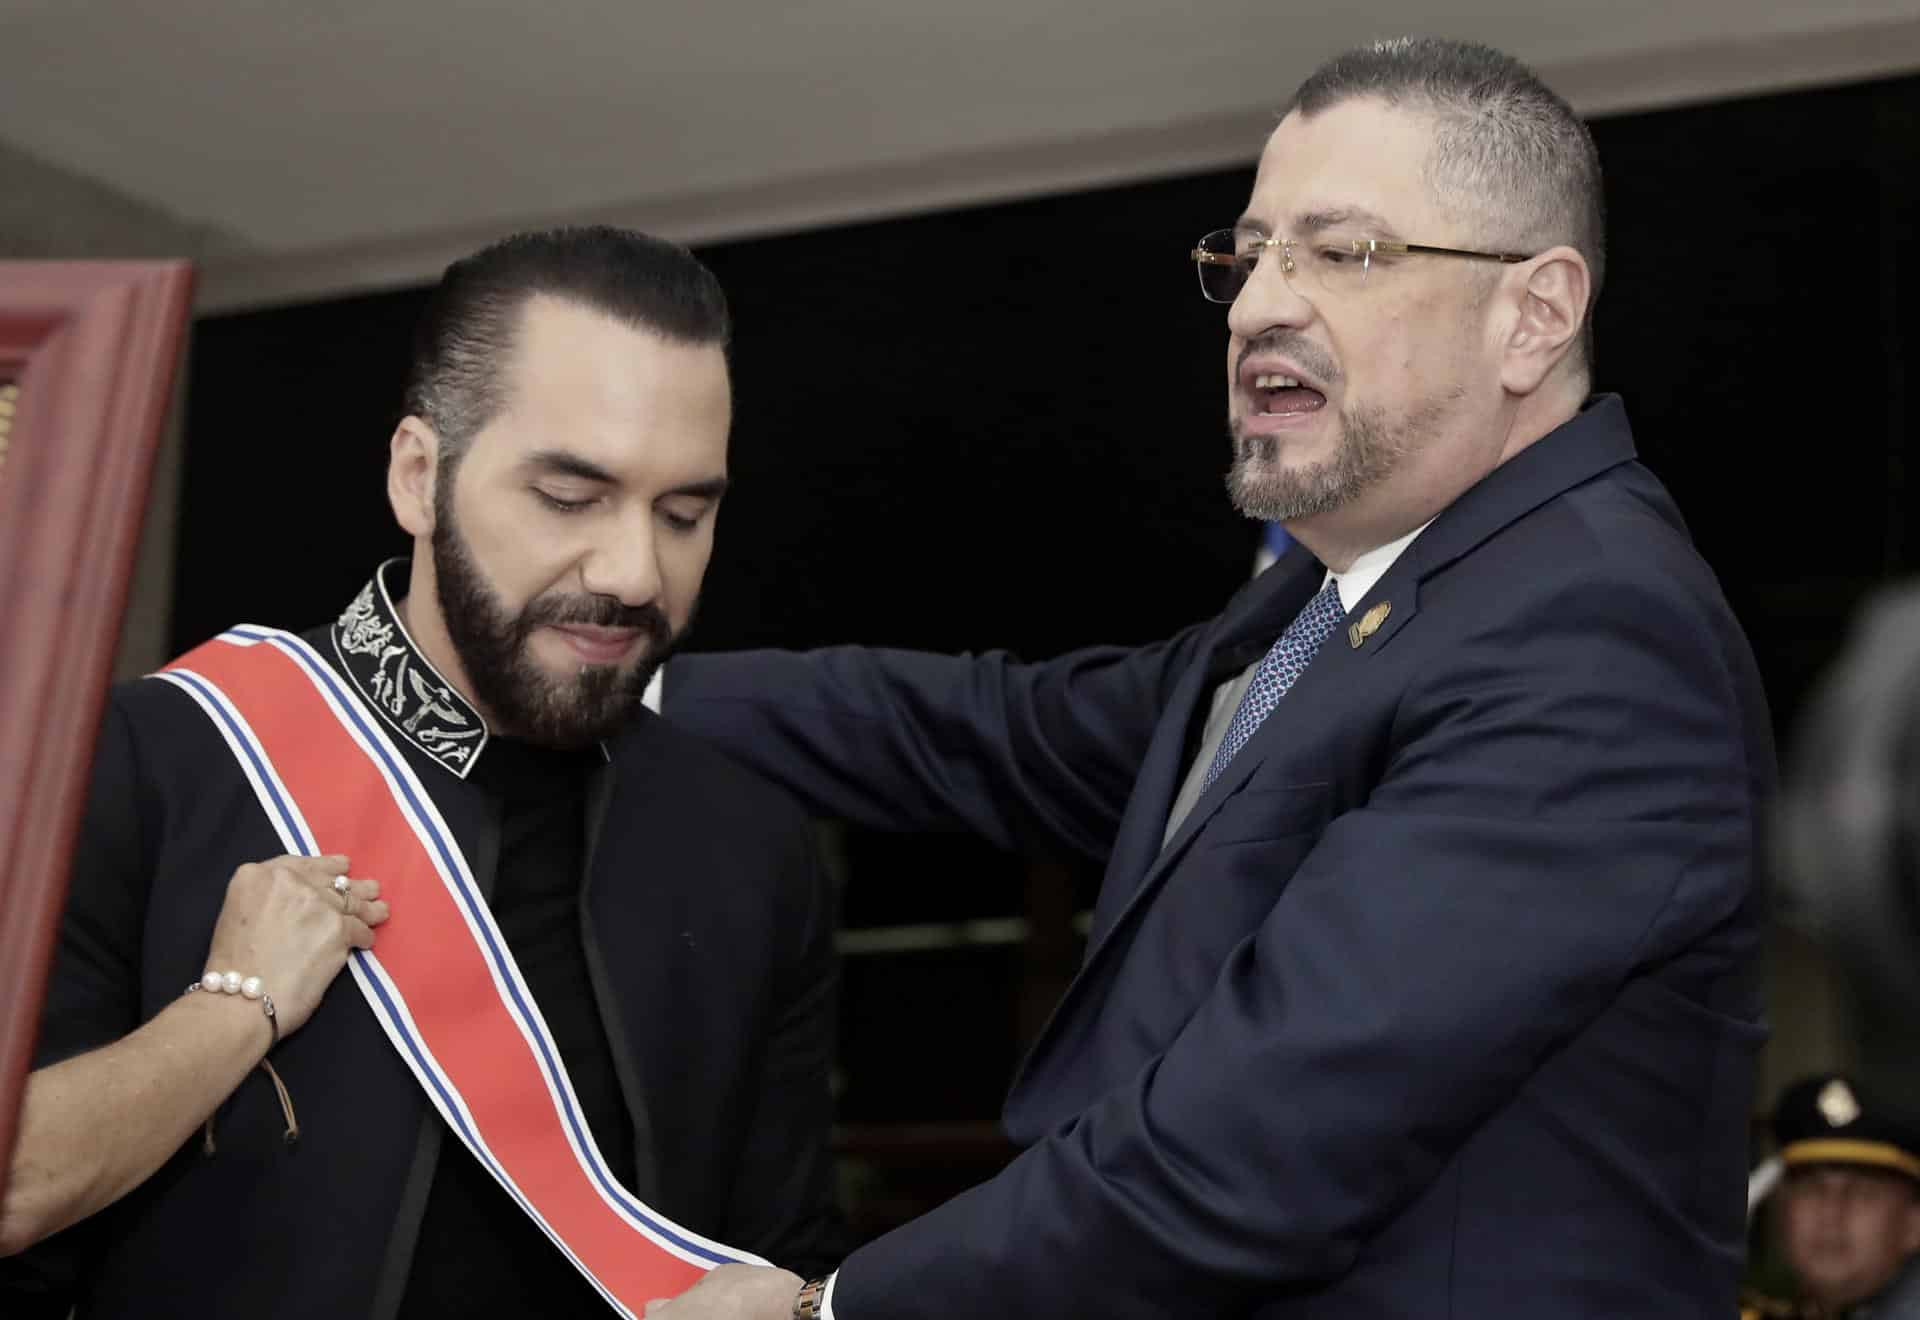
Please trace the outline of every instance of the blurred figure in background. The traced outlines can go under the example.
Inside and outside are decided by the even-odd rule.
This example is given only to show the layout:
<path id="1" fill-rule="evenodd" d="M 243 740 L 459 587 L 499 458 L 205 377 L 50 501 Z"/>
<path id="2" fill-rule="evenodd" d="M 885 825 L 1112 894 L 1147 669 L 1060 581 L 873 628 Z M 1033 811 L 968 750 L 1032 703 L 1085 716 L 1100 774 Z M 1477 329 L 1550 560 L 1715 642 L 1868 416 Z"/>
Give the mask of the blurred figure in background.
<path id="1" fill-rule="evenodd" d="M 1773 1114 L 1773 1130 L 1785 1173 L 1775 1198 L 1776 1231 L 1781 1252 L 1796 1281 L 1800 1298 L 1791 1304 L 1750 1297 L 1744 1314 L 1751 1317 L 1782 1316 L 1835 1317 L 1845 1320 L 1920 1320 L 1920 1126 L 1910 1112 L 1850 1077 L 1826 1074 L 1798 1081 L 1784 1092 Z"/>
<path id="2" fill-rule="evenodd" d="M 1868 605 L 1848 645 L 1815 692 L 1792 746 L 1776 811 L 1777 861 L 1781 914 L 1819 938 L 1846 979 L 1859 1073 L 1885 1095 L 1920 1099 L 1920 1050 L 1916 1050 L 1914 1023 L 1920 1020 L 1920 590 L 1909 586 Z"/>
<path id="3" fill-rule="evenodd" d="M 1920 1050 L 1915 1049 L 1914 1023 L 1920 1019 L 1920 711 L 1920 591 L 1908 586 L 1868 604 L 1847 646 L 1816 690 L 1794 740 L 1776 813 L 1780 914 L 1817 936 L 1844 979 L 1857 1074 L 1814 1078 L 1784 1092 L 1773 1121 L 1786 1176 L 1777 1209 L 1780 1248 L 1804 1295 L 1797 1307 L 1775 1308 L 1757 1300 L 1756 1314 L 1842 1315 L 1851 1320 L 1905 1320 L 1920 1316 Z"/>

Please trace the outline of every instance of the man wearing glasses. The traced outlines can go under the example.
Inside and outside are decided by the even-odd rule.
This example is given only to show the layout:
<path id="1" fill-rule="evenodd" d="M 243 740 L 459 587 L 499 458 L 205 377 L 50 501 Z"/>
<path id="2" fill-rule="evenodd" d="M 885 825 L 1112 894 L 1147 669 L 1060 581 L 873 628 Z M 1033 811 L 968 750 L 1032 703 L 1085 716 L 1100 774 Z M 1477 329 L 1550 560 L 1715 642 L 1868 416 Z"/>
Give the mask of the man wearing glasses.
<path id="1" fill-rule="evenodd" d="M 1591 394 L 1590 316 L 1603 265 L 1600 172 L 1590 136 L 1565 104 L 1508 56 L 1461 42 L 1396 40 L 1337 57 L 1304 83 L 1266 146 L 1245 214 L 1192 250 L 1205 296 L 1227 305 L 1231 496 L 1249 517 L 1282 521 L 1298 545 L 1210 620 L 1150 648 L 1084 650 L 1041 664 L 853 649 L 676 660 L 665 708 L 831 813 L 900 829 L 973 828 L 1006 848 L 1043 840 L 1107 860 L 1084 968 L 1014 1083 L 1005 1123 L 1026 1150 L 995 1179 L 860 1249 L 824 1281 L 727 1266 L 663 1311 L 666 1320 L 719 1316 L 956 1317 L 1697 1317 L 1734 1314 L 1743 1244 L 1746 1118 L 1759 1042 L 1755 834 L 1774 771 L 1768 721 L 1750 649 L 1663 487 L 1637 460 L 1622 400 Z"/>

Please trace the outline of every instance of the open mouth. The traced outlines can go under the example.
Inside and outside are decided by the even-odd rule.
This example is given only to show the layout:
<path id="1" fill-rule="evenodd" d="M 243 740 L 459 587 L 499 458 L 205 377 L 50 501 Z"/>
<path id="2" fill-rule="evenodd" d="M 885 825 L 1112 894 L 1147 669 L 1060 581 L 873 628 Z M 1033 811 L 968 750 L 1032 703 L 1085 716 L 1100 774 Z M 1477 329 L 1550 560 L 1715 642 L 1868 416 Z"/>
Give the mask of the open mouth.
<path id="1" fill-rule="evenodd" d="M 1252 385 L 1257 414 L 1264 416 L 1291 416 L 1315 411 L 1323 407 L 1326 401 L 1324 394 L 1304 384 L 1296 378 L 1281 373 L 1261 373 L 1253 378 Z"/>

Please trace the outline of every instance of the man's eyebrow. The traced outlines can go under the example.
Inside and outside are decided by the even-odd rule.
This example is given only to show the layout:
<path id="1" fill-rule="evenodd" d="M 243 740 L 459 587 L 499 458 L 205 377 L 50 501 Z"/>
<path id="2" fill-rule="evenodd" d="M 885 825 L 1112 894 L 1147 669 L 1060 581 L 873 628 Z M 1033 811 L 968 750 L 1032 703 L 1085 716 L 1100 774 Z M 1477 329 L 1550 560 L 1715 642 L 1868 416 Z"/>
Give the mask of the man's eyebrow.
<path id="1" fill-rule="evenodd" d="M 524 461 L 524 466 L 552 475 L 569 476 L 607 485 L 618 484 L 615 476 L 604 468 L 576 454 L 562 450 L 541 450 L 529 455 Z"/>
<path id="2" fill-rule="evenodd" d="M 664 492 L 664 497 L 687 497 L 710 500 L 718 500 L 729 488 L 729 478 L 721 476 L 685 484 Z"/>
<path id="3" fill-rule="evenodd" d="M 577 454 L 563 450 L 541 450 L 531 454 L 522 462 L 524 466 L 544 475 L 566 476 L 610 486 L 619 484 L 618 478 L 605 468 Z M 663 497 L 682 497 L 711 500 L 718 500 L 729 487 L 729 479 L 723 475 L 689 482 L 664 492 Z"/>
<path id="4" fill-rule="evenodd" d="M 1315 208 L 1298 214 L 1294 219 L 1293 233 L 1297 237 L 1304 237 L 1335 229 L 1360 229 L 1369 237 L 1398 240 L 1398 234 L 1384 217 L 1359 206 L 1330 206 Z M 1261 238 L 1268 235 L 1267 225 L 1248 216 L 1241 216 L 1232 230 L 1238 236 Z"/>
<path id="5" fill-rule="evenodd" d="M 1394 229 L 1384 218 L 1364 208 L 1353 206 L 1339 206 L 1315 209 L 1302 213 L 1296 217 L 1297 231 L 1303 235 L 1320 233 L 1330 229 L 1361 229 L 1370 237 L 1386 239 L 1398 239 Z"/>

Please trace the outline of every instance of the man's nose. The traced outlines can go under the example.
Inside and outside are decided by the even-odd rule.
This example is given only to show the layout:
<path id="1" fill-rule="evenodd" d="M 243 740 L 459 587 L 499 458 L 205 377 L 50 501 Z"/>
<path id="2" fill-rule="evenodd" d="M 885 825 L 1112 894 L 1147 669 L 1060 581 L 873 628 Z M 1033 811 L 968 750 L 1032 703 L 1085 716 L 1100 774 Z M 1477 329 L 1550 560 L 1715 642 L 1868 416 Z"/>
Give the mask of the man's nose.
<path id="1" fill-rule="evenodd" d="M 1296 278 L 1286 274 L 1287 255 L 1284 249 L 1274 248 L 1264 252 L 1229 308 L 1228 321 L 1231 333 L 1249 341 L 1275 328 L 1303 326 L 1317 314 L 1313 303 L 1301 295 L 1296 286 Z"/>
<path id="2" fill-rule="evenodd" d="M 589 554 L 582 567 L 583 586 L 590 593 L 617 599 L 624 606 L 637 607 L 652 603 L 659 596 L 662 585 L 652 517 L 619 519 L 607 527 L 604 538 Z"/>

